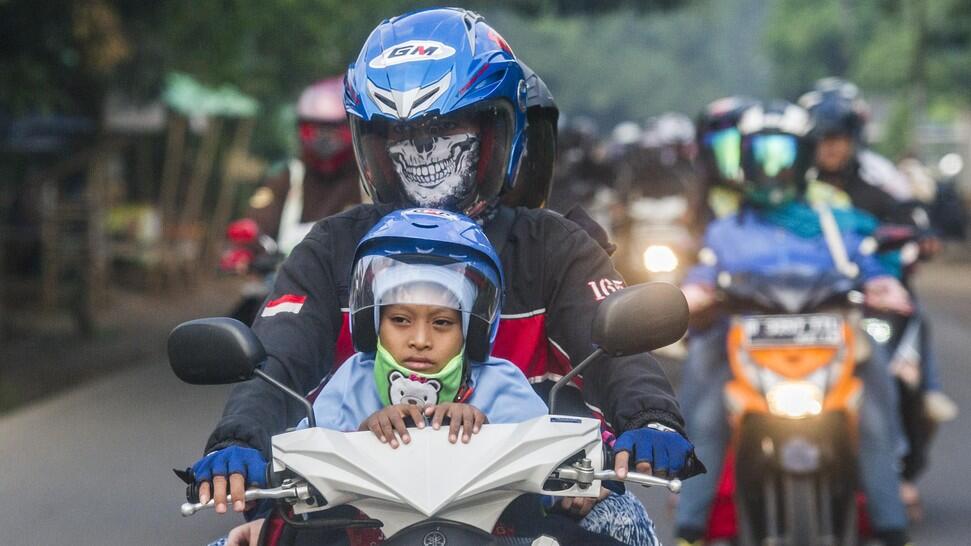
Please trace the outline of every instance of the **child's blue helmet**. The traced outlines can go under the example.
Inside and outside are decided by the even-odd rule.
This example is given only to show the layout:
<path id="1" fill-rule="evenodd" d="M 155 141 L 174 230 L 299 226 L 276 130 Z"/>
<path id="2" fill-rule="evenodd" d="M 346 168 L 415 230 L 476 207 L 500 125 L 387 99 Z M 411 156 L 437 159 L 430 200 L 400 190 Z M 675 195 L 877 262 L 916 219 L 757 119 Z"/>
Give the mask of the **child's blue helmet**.
<path id="1" fill-rule="evenodd" d="M 380 306 L 397 303 L 436 305 L 454 308 L 461 312 L 465 339 L 465 353 L 468 359 L 478 362 L 486 361 L 491 352 L 498 328 L 503 286 L 502 268 L 494 249 L 477 223 L 463 215 L 436 209 L 407 209 L 392 212 L 381 219 L 359 242 L 353 263 L 349 307 L 351 333 L 355 349 L 361 352 L 372 352 L 376 349 Z M 422 284 L 423 290 L 411 289 Z"/>
<path id="2" fill-rule="evenodd" d="M 356 157 L 365 186 L 375 202 L 412 206 L 433 207 L 476 215 L 504 189 L 513 188 L 525 144 L 527 89 L 523 71 L 507 42 L 478 15 L 463 9 L 445 8 L 413 12 L 382 22 L 370 35 L 356 61 L 350 66 L 345 83 L 345 104 L 351 126 Z"/>

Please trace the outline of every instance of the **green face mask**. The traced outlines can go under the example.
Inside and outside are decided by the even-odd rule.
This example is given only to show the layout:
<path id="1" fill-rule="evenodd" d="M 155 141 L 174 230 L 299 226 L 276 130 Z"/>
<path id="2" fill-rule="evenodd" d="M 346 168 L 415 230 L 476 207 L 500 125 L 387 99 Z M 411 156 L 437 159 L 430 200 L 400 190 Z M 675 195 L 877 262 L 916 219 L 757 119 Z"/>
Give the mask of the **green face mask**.
<path id="1" fill-rule="evenodd" d="M 374 368 L 375 380 L 379 395 L 385 406 L 404 403 L 414 403 L 420 406 L 425 406 L 454 401 L 462 382 L 464 348 L 438 372 L 434 374 L 422 374 L 408 369 L 400 365 L 378 340 Z"/>

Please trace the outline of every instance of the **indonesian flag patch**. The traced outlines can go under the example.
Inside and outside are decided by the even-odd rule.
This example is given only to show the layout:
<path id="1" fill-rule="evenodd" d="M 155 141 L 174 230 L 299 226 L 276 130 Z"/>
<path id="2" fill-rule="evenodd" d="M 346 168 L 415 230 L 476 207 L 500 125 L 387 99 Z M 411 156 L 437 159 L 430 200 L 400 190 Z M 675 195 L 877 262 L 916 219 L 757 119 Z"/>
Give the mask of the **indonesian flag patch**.
<path id="1" fill-rule="evenodd" d="M 260 317 L 271 317 L 281 313 L 299 313 L 306 300 L 306 296 L 301 296 L 290 294 L 286 294 L 267 303 L 262 312 Z"/>

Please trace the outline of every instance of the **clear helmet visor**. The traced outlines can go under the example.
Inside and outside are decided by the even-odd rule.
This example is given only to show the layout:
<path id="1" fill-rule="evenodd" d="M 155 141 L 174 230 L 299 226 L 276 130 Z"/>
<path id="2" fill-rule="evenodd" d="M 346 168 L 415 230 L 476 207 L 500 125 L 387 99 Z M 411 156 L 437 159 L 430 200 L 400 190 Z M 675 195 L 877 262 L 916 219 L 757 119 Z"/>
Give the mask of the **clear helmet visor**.
<path id="1" fill-rule="evenodd" d="M 350 310 L 352 314 L 370 308 L 374 310 L 376 332 L 379 326 L 380 308 L 387 305 L 422 305 L 454 309 L 462 315 L 463 333 L 467 332 L 470 317 L 474 316 L 490 324 L 497 318 L 500 301 L 499 288 L 494 276 L 467 263 L 448 260 L 433 256 L 403 255 L 396 256 L 370 255 L 359 259 L 352 274 L 350 297 Z"/>
<path id="2" fill-rule="evenodd" d="M 367 122 L 352 115 L 351 124 L 356 154 L 361 172 L 374 199 L 379 202 L 462 211 L 477 201 L 497 196 L 502 187 L 512 142 L 513 114 L 506 101 L 493 101 L 443 115 L 428 115 L 412 120 L 392 120 L 378 116 Z"/>

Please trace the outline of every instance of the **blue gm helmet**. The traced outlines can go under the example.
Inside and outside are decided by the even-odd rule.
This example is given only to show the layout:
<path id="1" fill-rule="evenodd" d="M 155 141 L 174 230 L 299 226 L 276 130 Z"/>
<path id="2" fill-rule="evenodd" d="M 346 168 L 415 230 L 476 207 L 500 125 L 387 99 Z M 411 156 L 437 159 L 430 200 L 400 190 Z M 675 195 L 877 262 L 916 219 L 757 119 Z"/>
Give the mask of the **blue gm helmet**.
<path id="1" fill-rule="evenodd" d="M 503 281 L 501 265 L 494 249 L 478 224 L 466 216 L 437 209 L 407 209 L 392 212 L 381 219 L 359 242 L 353 263 L 349 305 L 351 338 L 357 351 L 375 352 L 381 305 L 400 303 L 435 305 L 453 308 L 461 312 L 467 359 L 478 362 L 485 361 L 490 354 L 498 329 Z"/>
<path id="2" fill-rule="evenodd" d="M 345 83 L 345 103 L 352 131 L 355 153 L 366 189 L 376 202 L 400 205 L 440 208 L 476 216 L 505 189 L 513 188 L 525 144 L 527 86 L 522 69 L 507 42 L 476 13 L 460 9 L 447 8 L 417 11 L 382 22 L 370 35 L 356 61 L 350 66 Z"/>

